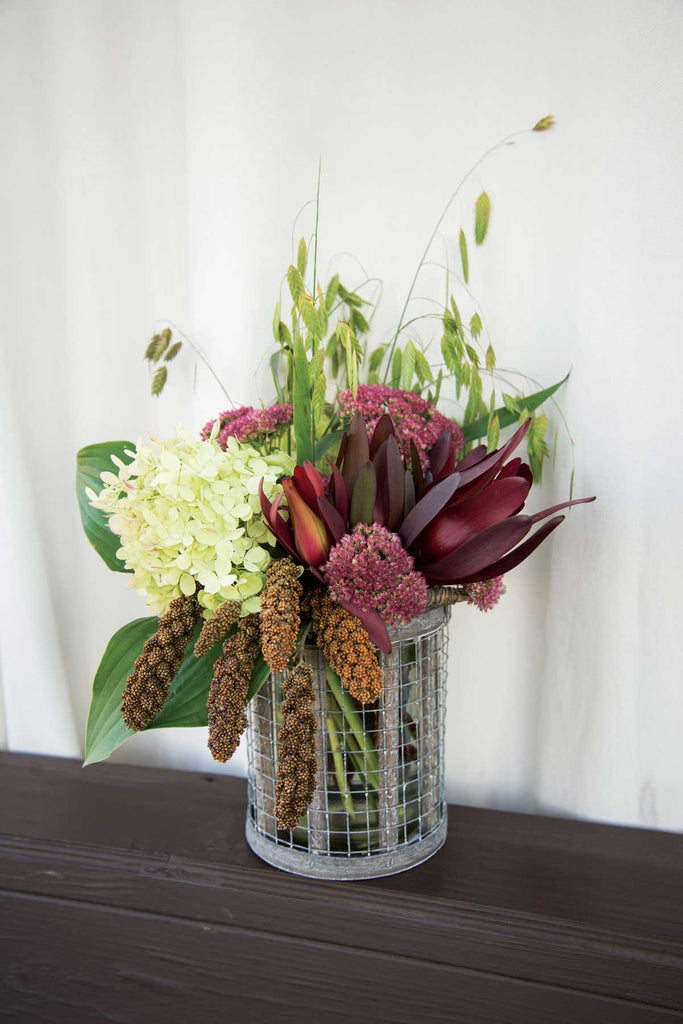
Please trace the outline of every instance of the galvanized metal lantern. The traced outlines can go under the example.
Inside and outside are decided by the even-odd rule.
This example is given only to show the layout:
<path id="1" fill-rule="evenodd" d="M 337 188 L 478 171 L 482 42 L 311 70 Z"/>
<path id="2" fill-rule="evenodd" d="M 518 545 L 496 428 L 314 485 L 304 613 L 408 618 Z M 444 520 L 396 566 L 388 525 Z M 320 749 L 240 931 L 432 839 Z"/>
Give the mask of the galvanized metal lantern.
<path id="1" fill-rule="evenodd" d="M 295 830 L 279 830 L 274 813 L 283 676 L 273 674 L 249 705 L 248 756 L 249 802 L 246 827 L 247 843 L 259 857 L 278 868 L 304 876 L 342 880 L 378 877 L 403 871 L 431 857 L 445 841 L 447 824 L 444 785 L 444 735 L 449 607 L 433 607 L 406 626 L 389 631 L 393 647 L 389 655 L 379 654 L 384 677 L 384 691 L 378 703 L 363 706 L 351 698 L 331 673 L 326 673 L 324 658 L 317 647 L 306 645 L 304 659 L 315 671 L 318 770 L 313 801 Z"/>

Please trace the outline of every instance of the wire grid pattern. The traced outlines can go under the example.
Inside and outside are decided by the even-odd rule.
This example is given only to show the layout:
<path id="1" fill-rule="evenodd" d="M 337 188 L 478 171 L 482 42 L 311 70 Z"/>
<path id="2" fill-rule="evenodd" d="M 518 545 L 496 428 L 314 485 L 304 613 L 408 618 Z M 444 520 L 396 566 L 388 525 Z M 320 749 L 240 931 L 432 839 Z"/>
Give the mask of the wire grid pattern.
<path id="1" fill-rule="evenodd" d="M 313 669 L 316 698 L 314 710 L 317 718 L 316 747 L 318 767 L 313 801 L 295 830 L 279 830 L 274 813 L 283 674 L 273 674 L 249 704 L 248 759 L 249 810 L 247 828 L 277 847 L 325 858 L 370 858 L 398 852 L 445 829 L 444 763 L 443 759 L 449 607 L 429 610 L 408 626 L 391 631 L 392 650 L 389 655 L 379 654 L 384 676 L 384 693 L 376 704 L 364 706 L 353 700 L 345 689 L 326 678 L 324 657 L 315 645 L 305 646 L 304 659 Z M 259 839 L 260 856 L 265 844 Z"/>

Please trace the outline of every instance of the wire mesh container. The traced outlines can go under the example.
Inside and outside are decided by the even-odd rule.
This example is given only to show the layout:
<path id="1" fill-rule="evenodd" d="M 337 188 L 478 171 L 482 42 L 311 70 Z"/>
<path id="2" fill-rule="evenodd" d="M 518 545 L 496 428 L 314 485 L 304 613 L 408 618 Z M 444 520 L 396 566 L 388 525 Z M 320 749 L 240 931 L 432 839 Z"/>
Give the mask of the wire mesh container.
<path id="1" fill-rule="evenodd" d="M 445 841 L 447 827 L 443 759 L 449 607 L 433 607 L 408 625 L 391 631 L 392 652 L 380 655 L 385 687 L 379 702 L 364 706 L 353 699 L 329 670 L 318 647 L 306 645 L 303 659 L 314 669 L 317 770 L 314 797 L 306 813 L 294 830 L 279 830 L 275 816 L 275 802 L 283 675 L 273 674 L 249 704 L 248 757 L 249 803 L 246 828 L 247 843 L 259 857 L 278 868 L 309 877 L 344 879 L 368 878 L 401 872 L 431 857 Z"/>

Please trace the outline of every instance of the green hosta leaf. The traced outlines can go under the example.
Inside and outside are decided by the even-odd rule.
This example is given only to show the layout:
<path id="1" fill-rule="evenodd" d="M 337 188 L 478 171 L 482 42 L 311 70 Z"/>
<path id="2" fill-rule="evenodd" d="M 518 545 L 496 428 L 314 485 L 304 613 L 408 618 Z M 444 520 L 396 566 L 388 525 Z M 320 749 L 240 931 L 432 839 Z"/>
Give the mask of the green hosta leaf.
<path id="1" fill-rule="evenodd" d="M 403 353 L 400 381 L 400 387 L 406 391 L 410 390 L 416 366 L 416 349 L 412 340 L 408 340 L 404 348 Z"/>
<path id="2" fill-rule="evenodd" d="M 488 196 L 486 192 L 482 192 L 476 201 L 475 208 L 475 240 L 477 245 L 481 245 L 486 237 L 489 221 L 491 204 Z"/>
<path id="3" fill-rule="evenodd" d="M 180 351 L 182 347 L 182 342 L 178 341 L 173 344 L 168 350 L 164 358 L 165 362 L 170 362 L 177 356 Z"/>
<path id="4" fill-rule="evenodd" d="M 532 130 L 538 132 L 549 130 L 555 123 L 553 114 L 551 114 L 540 119 L 534 126 Z"/>
<path id="5" fill-rule="evenodd" d="M 313 461 L 314 457 L 312 422 L 310 369 L 303 344 L 300 338 L 296 338 L 294 344 L 294 376 L 293 399 L 293 424 L 297 449 L 297 463 L 302 466 L 306 460 Z"/>
<path id="6" fill-rule="evenodd" d="M 495 353 L 491 344 L 489 344 L 486 351 L 485 360 L 486 368 L 491 371 L 495 369 L 496 362 Z"/>
<path id="7" fill-rule="evenodd" d="M 297 269 L 302 278 L 305 276 L 307 263 L 307 247 L 304 238 L 302 237 L 299 243 L 297 255 Z"/>
<path id="8" fill-rule="evenodd" d="M 152 396 L 159 396 L 161 393 L 166 383 L 168 372 L 166 366 L 160 366 L 155 372 L 152 379 L 151 392 Z"/>
<path id="9" fill-rule="evenodd" d="M 465 283 L 469 283 L 469 268 L 468 257 L 467 242 L 465 234 L 461 227 L 459 235 L 459 244 L 463 274 Z"/>
<path id="10" fill-rule="evenodd" d="M 470 332 L 473 338 L 476 340 L 481 336 L 482 330 L 482 322 L 479 314 L 475 312 L 470 321 Z"/>
<path id="11" fill-rule="evenodd" d="M 290 291 L 294 304 L 298 306 L 299 298 L 305 291 L 303 279 L 298 269 L 294 266 L 290 266 L 287 272 L 287 279 Z"/>
<path id="12" fill-rule="evenodd" d="M 136 445 L 127 441 L 114 441 L 90 445 L 80 450 L 77 455 L 76 490 L 82 524 L 87 537 L 94 549 L 111 570 L 121 572 L 127 572 L 122 561 L 115 556 L 120 546 L 120 538 L 111 532 L 107 523 L 107 518 L 103 512 L 90 506 L 85 490 L 87 486 L 97 494 L 102 490 L 103 484 L 99 474 L 105 471 L 116 471 L 110 456 L 115 456 L 125 463 L 132 461 L 126 450 L 134 451 Z"/>
<path id="13" fill-rule="evenodd" d="M 534 393 L 529 396 L 525 396 L 512 400 L 518 407 L 515 411 L 507 407 L 511 396 L 507 396 L 508 401 L 503 407 L 499 407 L 496 411 L 499 417 L 501 430 L 518 421 L 520 416 L 519 407 L 523 405 L 525 409 L 534 410 L 549 398 L 565 383 L 569 376 L 568 373 L 562 380 L 552 386 Z M 463 427 L 463 433 L 466 441 L 473 441 L 485 436 L 488 428 L 488 416 L 483 416 Z"/>
<path id="14" fill-rule="evenodd" d="M 130 674 L 146 640 L 156 632 L 159 622 L 155 616 L 135 620 L 121 628 L 110 640 L 95 677 L 86 733 L 86 752 L 85 765 L 104 760 L 127 739 L 134 734 L 124 723 L 119 710 L 127 679 Z M 206 701 L 215 663 L 221 652 L 220 644 L 200 659 L 194 657 L 193 642 L 171 687 L 171 693 L 163 709 L 149 728 L 206 726 L 207 720 Z M 201 628 L 200 622 L 195 629 L 195 641 Z"/>

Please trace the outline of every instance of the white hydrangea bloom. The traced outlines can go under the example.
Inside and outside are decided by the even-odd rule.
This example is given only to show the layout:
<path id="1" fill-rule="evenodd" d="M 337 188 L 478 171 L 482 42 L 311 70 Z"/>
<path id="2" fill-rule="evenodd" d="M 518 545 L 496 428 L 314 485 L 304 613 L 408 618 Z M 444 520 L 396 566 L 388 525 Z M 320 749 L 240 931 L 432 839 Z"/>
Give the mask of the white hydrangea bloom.
<path id="1" fill-rule="evenodd" d="M 132 462 L 126 465 L 112 455 L 117 472 L 105 472 L 100 475 L 105 485 L 99 496 L 89 489 L 90 504 L 106 513 L 110 529 L 121 538 L 118 556 L 133 573 L 132 585 L 146 600 L 153 613 L 161 616 L 181 593 L 189 596 L 199 590 L 198 599 L 208 616 L 225 600 L 242 600 L 244 613 L 259 611 L 261 592 L 275 539 L 262 520 L 258 489 L 262 478 L 266 495 L 272 499 L 280 476 L 292 474 L 293 460 L 282 451 L 263 455 L 254 448 L 230 438 L 224 452 L 213 438 L 198 442 L 186 430 L 179 430 L 176 438 L 164 442 L 151 439 L 152 446 L 137 445 Z"/>

